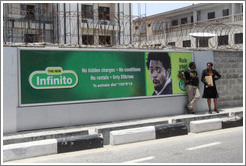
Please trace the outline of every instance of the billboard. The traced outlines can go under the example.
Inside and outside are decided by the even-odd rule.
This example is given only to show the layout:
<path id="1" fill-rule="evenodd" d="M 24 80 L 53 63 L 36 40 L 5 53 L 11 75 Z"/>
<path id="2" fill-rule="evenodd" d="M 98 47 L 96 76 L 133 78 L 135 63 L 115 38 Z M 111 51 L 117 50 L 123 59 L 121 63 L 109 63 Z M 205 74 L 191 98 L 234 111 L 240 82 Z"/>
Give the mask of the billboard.
<path id="1" fill-rule="evenodd" d="M 92 50 L 31 50 L 21 49 L 19 53 L 20 85 L 19 89 L 20 95 L 19 105 L 37 104 L 77 102 L 96 101 L 107 100 L 132 99 L 142 97 L 157 95 L 170 95 L 186 93 L 183 81 L 178 78 L 179 72 L 186 69 L 192 60 L 192 52 L 160 52 L 128 51 L 102 50 L 104 51 Z M 164 60 L 158 60 L 159 56 Z"/>

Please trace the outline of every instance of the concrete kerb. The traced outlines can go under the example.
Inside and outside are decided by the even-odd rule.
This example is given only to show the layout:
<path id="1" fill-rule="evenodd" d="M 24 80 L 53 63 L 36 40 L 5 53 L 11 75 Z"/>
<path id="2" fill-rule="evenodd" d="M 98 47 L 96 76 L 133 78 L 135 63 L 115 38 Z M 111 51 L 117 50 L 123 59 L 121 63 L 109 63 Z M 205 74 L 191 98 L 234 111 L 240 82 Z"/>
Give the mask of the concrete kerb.
<path id="1" fill-rule="evenodd" d="M 219 118 L 215 118 L 213 119 L 207 119 L 203 120 L 191 121 L 190 124 L 190 132 L 193 133 L 198 133 L 208 131 L 217 130 L 222 128 L 222 120 Z"/>
<path id="2" fill-rule="evenodd" d="M 26 142 L 43 140 L 50 139 L 64 138 L 65 137 L 81 135 L 88 135 L 90 131 L 81 129 L 79 130 L 74 131 L 69 130 L 65 130 L 53 132 L 48 131 L 38 132 L 34 133 L 29 131 L 30 132 L 25 132 L 21 134 L 19 134 L 5 135 L 3 138 L 3 145 L 13 144 Z"/>
<path id="3" fill-rule="evenodd" d="M 176 134 L 182 132 L 179 131 L 182 127 L 178 129 L 178 128 L 175 129 L 171 127 L 182 123 L 185 126 L 182 134 L 186 133 L 185 130 L 190 133 L 190 121 L 197 121 L 206 119 L 221 118 L 222 124 L 223 129 L 223 123 L 227 123 L 225 128 L 232 127 L 243 126 L 243 109 L 234 111 L 227 112 L 229 111 L 221 112 L 218 114 L 184 115 L 183 118 L 179 118 L 179 116 L 170 117 L 162 118 L 157 118 L 158 120 L 154 119 L 141 121 L 141 123 L 138 122 L 129 124 L 129 122 L 121 123 L 120 126 L 117 122 L 115 125 L 101 125 L 101 127 L 96 126 L 92 127 L 89 127 L 90 131 L 89 133 L 91 134 L 91 131 L 98 131 L 97 135 L 94 139 L 94 141 L 88 141 L 91 135 L 87 135 L 86 141 L 78 146 L 83 146 L 78 148 L 72 145 L 77 145 L 75 140 L 81 140 L 80 136 L 76 135 L 70 136 L 72 135 L 67 135 L 66 140 L 65 138 L 52 139 L 42 140 L 39 142 L 35 141 L 20 143 L 5 145 L 3 147 L 4 151 L 3 152 L 3 161 L 16 160 L 22 158 L 26 158 L 43 155 L 54 154 L 54 152 L 54 151 L 47 153 L 47 150 L 43 150 L 44 153 L 41 153 L 36 150 L 31 151 L 37 151 L 36 155 L 33 154 L 28 156 L 27 154 L 28 148 L 34 149 L 38 147 L 41 149 L 47 147 L 47 144 L 51 147 L 57 146 L 56 149 L 57 150 L 58 144 L 58 139 L 62 142 L 63 146 L 66 146 L 64 152 L 87 149 L 89 149 L 84 147 L 85 144 L 95 144 L 91 148 L 103 147 L 104 143 L 104 136 L 108 137 L 108 143 L 110 136 L 109 137 L 110 131 L 113 131 L 123 129 L 132 129 L 135 127 L 142 127 L 155 126 L 156 129 L 159 124 L 159 128 L 169 128 L 166 133 L 171 133 L 169 132 L 176 129 Z M 49 145 L 54 143 L 54 139 L 56 141 L 56 145 Z M 21 156 L 17 154 L 23 153 Z M 81 132 L 82 127 L 79 127 Z M 101 130 L 101 135 L 99 134 Z M 174 134 L 170 136 L 175 136 Z M 43 144 L 41 142 L 44 141 Z M 57 151 L 55 153 L 59 153 Z M 161 132 L 164 133 L 166 132 Z M 58 135 L 61 136 L 63 135 Z"/>
<path id="4" fill-rule="evenodd" d="M 55 139 L 51 139 L 35 141 L 25 142 L 23 143 L 11 144 L 3 146 L 3 162 L 14 160 L 23 159 L 33 157 L 48 155 L 60 153 L 69 152 L 87 149 L 99 148 L 103 147 L 103 140 L 102 136 L 97 134 L 92 134 L 94 135 L 78 136 L 74 136 L 62 138 Z"/>
<path id="5" fill-rule="evenodd" d="M 168 124 L 168 120 L 159 120 L 161 121 L 152 122 L 148 122 L 133 124 L 119 124 L 113 125 L 106 127 L 108 126 L 99 127 L 95 128 L 95 132 L 99 134 L 102 134 L 104 139 L 103 141 L 104 145 L 109 145 L 110 141 L 109 142 L 110 138 L 110 132 L 113 131 L 117 130 L 128 129 L 140 127 L 144 127 L 149 126 L 163 124 Z"/>
<path id="6" fill-rule="evenodd" d="M 178 122 L 183 122 L 187 125 L 188 131 L 189 133 L 190 131 L 190 122 L 193 121 L 208 119 L 219 118 L 225 118 L 229 117 L 229 113 L 221 113 L 217 114 L 212 114 L 202 115 L 198 116 L 194 115 L 192 117 L 182 118 L 176 118 L 178 119 L 174 118 L 173 121 L 173 122 L 177 123 Z"/>
<path id="7" fill-rule="evenodd" d="M 135 142 L 145 141 L 149 140 L 165 138 L 170 137 L 183 135 L 187 135 L 188 133 L 187 127 L 186 127 L 185 123 L 177 123 L 175 124 L 165 124 L 153 126 L 143 127 L 137 128 L 127 129 L 112 131 L 110 133 L 110 145 L 117 145 Z"/>

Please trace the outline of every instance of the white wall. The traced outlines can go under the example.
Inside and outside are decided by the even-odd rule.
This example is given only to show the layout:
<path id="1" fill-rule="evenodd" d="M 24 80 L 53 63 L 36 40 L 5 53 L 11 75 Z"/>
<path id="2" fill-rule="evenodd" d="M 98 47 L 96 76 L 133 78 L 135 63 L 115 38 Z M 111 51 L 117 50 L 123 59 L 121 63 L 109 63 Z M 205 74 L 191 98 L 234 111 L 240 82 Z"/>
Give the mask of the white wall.
<path id="1" fill-rule="evenodd" d="M 2 76 L 3 82 L 3 88 L 2 86 L 3 93 L 3 108 L 2 112 L 3 122 L 3 132 L 16 132 L 17 109 L 18 101 L 18 85 L 17 62 L 17 48 L 5 47 L 4 46 L 3 53 L 3 78 Z"/>
<path id="2" fill-rule="evenodd" d="M 7 133 L 25 130 L 48 128 L 88 124 L 117 121 L 134 119 L 166 116 L 171 115 L 179 115 L 184 113 L 184 106 L 187 101 L 186 95 L 153 97 L 137 99 L 121 100 L 97 102 L 58 105 L 42 106 L 38 106 L 18 107 L 18 85 L 17 52 L 17 48 L 5 47 L 3 49 L 3 90 L 3 133 Z M 195 52 L 194 55 L 195 61 L 199 70 L 199 75 L 201 75 L 201 69 L 205 68 L 205 63 L 212 58 L 212 52 Z M 199 111 L 205 110 L 207 106 L 205 105 L 203 100 L 200 100 Z"/>
<path id="3" fill-rule="evenodd" d="M 198 74 L 199 78 L 199 84 L 200 96 L 201 94 L 200 99 L 197 104 L 195 109 L 201 111 L 208 111 L 207 100 L 203 98 L 202 97 L 203 92 L 204 88 L 204 84 L 201 81 L 201 79 L 202 71 L 207 68 L 206 67 L 207 62 L 214 62 L 213 55 L 213 51 L 194 51 L 193 54 L 193 59 L 196 64 Z M 212 103 L 212 109 L 213 107 L 213 101 Z"/>

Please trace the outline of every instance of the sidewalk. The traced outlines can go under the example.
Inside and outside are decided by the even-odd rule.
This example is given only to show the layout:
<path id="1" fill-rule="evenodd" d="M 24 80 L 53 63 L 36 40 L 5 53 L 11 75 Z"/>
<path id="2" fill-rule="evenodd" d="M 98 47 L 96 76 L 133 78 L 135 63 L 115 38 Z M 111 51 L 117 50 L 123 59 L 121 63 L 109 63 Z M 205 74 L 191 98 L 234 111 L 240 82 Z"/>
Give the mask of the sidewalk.
<path id="1" fill-rule="evenodd" d="M 208 119 L 220 119 L 226 121 L 226 119 L 234 119 L 238 118 L 243 119 L 244 112 L 243 107 L 235 107 L 233 108 L 228 108 L 220 109 L 218 113 L 213 112 L 212 114 L 208 114 L 208 112 L 198 112 L 195 114 L 186 114 L 170 116 L 154 118 L 133 120 L 123 121 L 118 122 L 106 123 L 69 127 L 49 129 L 26 131 L 16 133 L 6 134 L 3 135 L 3 161 L 8 161 L 13 160 L 57 153 L 57 151 L 63 152 L 63 150 L 59 150 L 59 148 L 65 148 L 66 152 L 76 150 L 89 149 L 88 145 L 92 146 L 92 148 L 104 147 L 102 146 L 110 144 L 110 133 L 113 131 L 126 131 L 130 129 L 133 130 L 136 128 L 148 127 L 151 126 L 176 124 L 183 123 L 187 127 L 187 131 L 190 132 L 190 122 Z M 77 147 L 82 145 L 87 147 Z M 33 151 L 40 152 L 35 154 Z M 80 145 L 75 143 L 79 142 Z M 72 145 L 68 145 L 69 142 Z M 53 149 L 50 150 L 51 146 Z"/>

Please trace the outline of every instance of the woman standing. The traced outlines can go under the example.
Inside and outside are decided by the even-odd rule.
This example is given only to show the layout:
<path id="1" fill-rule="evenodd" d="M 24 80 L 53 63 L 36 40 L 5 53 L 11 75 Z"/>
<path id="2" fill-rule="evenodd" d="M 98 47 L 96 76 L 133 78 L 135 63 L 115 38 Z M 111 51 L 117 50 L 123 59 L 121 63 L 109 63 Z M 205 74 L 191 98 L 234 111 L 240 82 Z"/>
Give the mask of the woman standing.
<path id="1" fill-rule="evenodd" d="M 202 73 L 201 80 L 204 84 L 204 90 L 202 98 L 207 98 L 208 108 L 209 106 L 209 111 L 210 115 L 212 113 L 211 108 L 211 98 L 215 99 L 214 100 L 214 111 L 218 113 L 220 112 L 217 110 L 217 106 L 218 100 L 216 99 L 220 97 L 219 96 L 216 87 L 215 80 L 217 80 L 221 78 L 221 76 L 216 70 L 211 67 L 213 67 L 213 63 L 212 62 L 208 62 L 207 65 L 207 69 L 204 69 Z M 213 84 L 207 82 L 205 78 L 207 76 L 212 76 L 212 80 Z"/>

